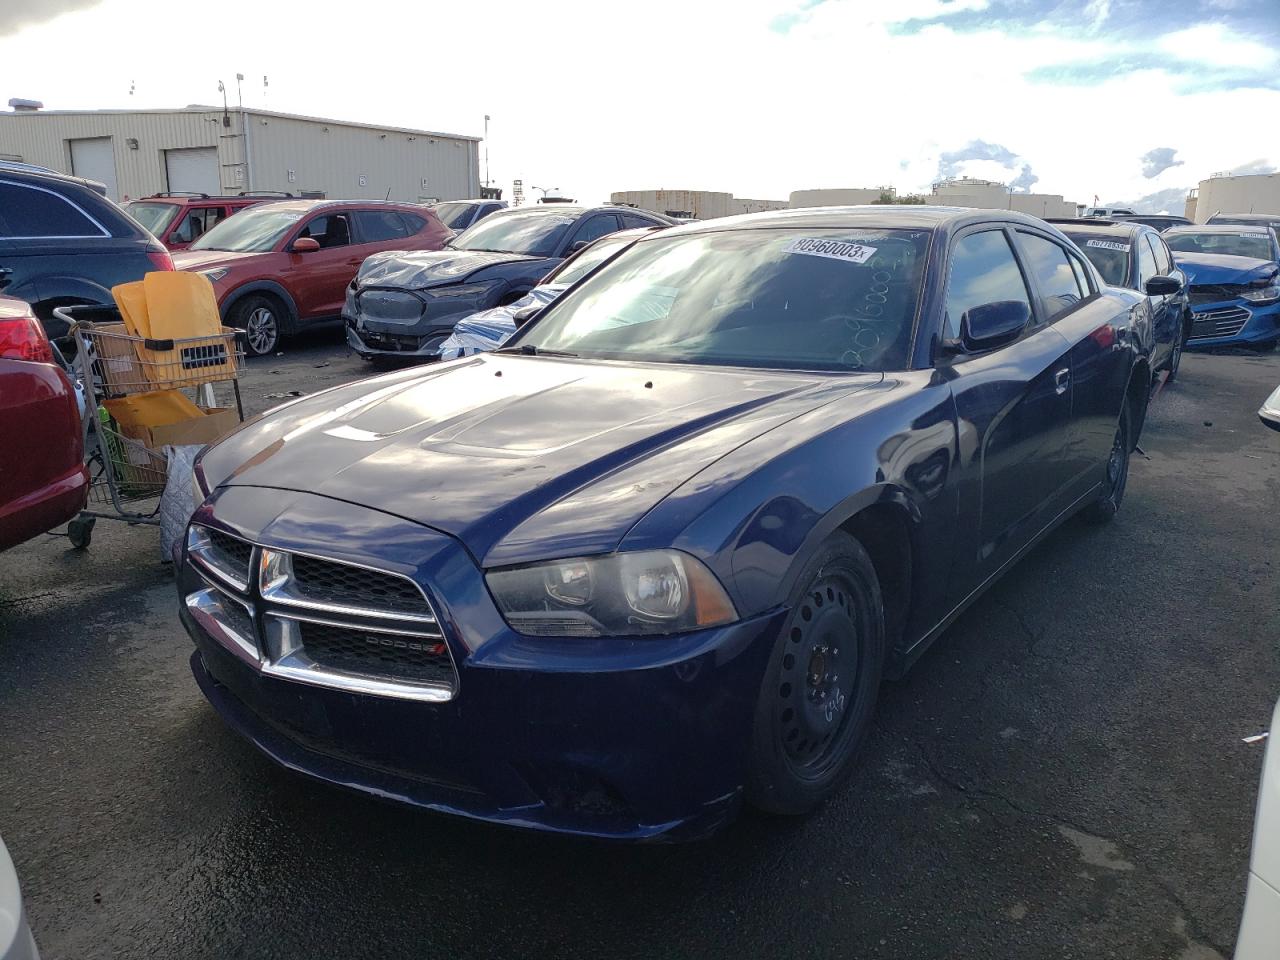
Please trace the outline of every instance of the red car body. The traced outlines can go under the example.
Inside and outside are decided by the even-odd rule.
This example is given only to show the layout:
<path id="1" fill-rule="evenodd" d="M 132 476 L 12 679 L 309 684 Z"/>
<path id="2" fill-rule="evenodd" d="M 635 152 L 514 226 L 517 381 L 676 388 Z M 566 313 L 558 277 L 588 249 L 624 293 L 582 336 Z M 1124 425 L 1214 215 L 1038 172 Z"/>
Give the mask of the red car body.
<path id="1" fill-rule="evenodd" d="M 174 255 L 175 269 L 204 273 L 211 280 L 225 323 L 249 330 L 250 349 L 257 354 L 268 352 L 253 336 L 253 310 L 261 310 L 264 303 L 279 311 L 278 334 L 286 335 L 317 321 L 340 320 L 347 289 L 365 258 L 374 253 L 391 250 L 439 250 L 453 234 L 430 209 L 416 204 L 372 201 L 285 200 L 266 204 L 240 214 L 206 234 L 193 248 Z M 229 228 L 247 231 L 255 219 L 296 217 L 290 227 L 277 236 L 266 250 L 217 249 L 222 241 L 232 239 Z"/>
<path id="2" fill-rule="evenodd" d="M 146 228 L 170 251 L 183 250 L 218 223 L 242 209 L 275 199 L 268 195 L 225 196 L 157 194 L 153 196 L 129 201 L 122 205 L 127 212 Z"/>
<path id="3" fill-rule="evenodd" d="M 0 550 L 6 549 L 69 521 L 85 506 L 90 479 L 84 460 L 80 417 L 74 388 L 62 369 L 53 362 L 42 327 L 26 302 L 0 295 Z"/>

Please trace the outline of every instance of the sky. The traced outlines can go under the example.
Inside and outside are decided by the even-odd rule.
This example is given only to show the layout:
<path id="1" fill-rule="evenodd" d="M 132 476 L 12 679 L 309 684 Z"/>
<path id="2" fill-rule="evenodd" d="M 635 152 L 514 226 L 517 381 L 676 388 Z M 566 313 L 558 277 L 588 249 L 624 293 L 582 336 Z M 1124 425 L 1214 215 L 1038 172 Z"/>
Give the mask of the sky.
<path id="1" fill-rule="evenodd" d="M 653 0 L 631 5 L 560 0 L 502 3 L 491 0 L 365 0 L 363 4 L 230 0 L 199 4 L 170 0 L 4 0 L 0 26 L 1 104 L 14 96 L 43 100 L 47 109 L 140 108 L 219 103 L 218 80 L 226 81 L 235 105 L 235 73 L 243 73 L 245 106 L 480 136 L 490 114 L 489 162 L 493 183 L 508 189 L 515 178 L 585 201 L 606 200 L 610 191 L 666 188 L 719 190 L 750 198 L 781 199 L 797 189 L 894 185 L 900 193 L 925 192 L 939 176 L 976 176 L 1085 203 L 1141 202 L 1147 209 L 1180 212 L 1187 188 L 1221 171 L 1273 172 L 1280 163 L 1280 0 L 736 0 L 732 2 Z"/>

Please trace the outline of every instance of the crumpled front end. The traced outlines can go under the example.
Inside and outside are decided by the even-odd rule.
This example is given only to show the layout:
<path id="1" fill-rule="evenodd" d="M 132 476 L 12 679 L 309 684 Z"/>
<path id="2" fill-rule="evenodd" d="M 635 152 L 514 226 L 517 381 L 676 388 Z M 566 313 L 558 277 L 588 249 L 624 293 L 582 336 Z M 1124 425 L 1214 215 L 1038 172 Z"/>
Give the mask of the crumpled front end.
<path id="1" fill-rule="evenodd" d="M 361 286 L 354 282 L 348 289 L 344 309 L 344 323 L 349 344 L 359 355 L 389 354 L 428 357 L 439 356 L 441 346 L 451 333 L 457 320 L 494 305 L 505 293 L 507 285 L 502 279 L 483 282 L 445 285 L 424 290 Z"/>

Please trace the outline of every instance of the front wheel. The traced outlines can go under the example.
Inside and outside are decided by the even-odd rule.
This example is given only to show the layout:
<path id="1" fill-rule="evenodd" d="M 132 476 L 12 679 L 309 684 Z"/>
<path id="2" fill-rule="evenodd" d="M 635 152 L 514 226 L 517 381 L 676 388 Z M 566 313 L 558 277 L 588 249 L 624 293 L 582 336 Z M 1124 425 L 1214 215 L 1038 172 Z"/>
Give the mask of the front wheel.
<path id="1" fill-rule="evenodd" d="M 1081 514 L 1086 521 L 1093 523 L 1106 523 L 1113 519 L 1122 502 L 1126 487 L 1132 445 L 1132 418 L 1131 405 L 1127 396 L 1122 407 L 1114 440 L 1106 465 L 1106 473 L 1102 489 L 1097 499 L 1083 510 Z"/>
<path id="2" fill-rule="evenodd" d="M 790 615 L 777 638 L 756 703 L 751 763 L 746 790 L 747 801 L 765 812 L 794 815 L 808 812 L 835 792 L 850 769 L 857 749 L 865 737 L 878 695 L 885 653 L 883 605 L 876 572 L 864 548 L 855 538 L 840 532 L 829 539 L 807 565 L 792 598 Z"/>
<path id="3" fill-rule="evenodd" d="M 237 302 L 231 312 L 231 325 L 244 330 L 248 353 L 252 356 L 262 356 L 274 352 L 279 345 L 285 322 L 281 305 L 273 298 L 252 293 Z"/>
<path id="4" fill-rule="evenodd" d="M 1179 330 L 1178 337 L 1174 344 L 1173 351 L 1167 365 L 1166 383 L 1172 382 L 1176 377 L 1182 357 L 1189 326 L 1189 322 L 1184 321 Z"/>

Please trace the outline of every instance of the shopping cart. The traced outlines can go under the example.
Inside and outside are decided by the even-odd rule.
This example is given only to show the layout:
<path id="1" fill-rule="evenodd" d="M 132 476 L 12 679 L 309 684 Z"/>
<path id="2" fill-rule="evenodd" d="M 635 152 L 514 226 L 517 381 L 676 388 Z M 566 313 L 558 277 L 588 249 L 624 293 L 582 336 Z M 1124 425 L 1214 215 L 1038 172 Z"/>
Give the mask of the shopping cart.
<path id="1" fill-rule="evenodd" d="M 233 409 L 235 422 L 243 421 L 243 406 L 238 379 L 245 363 L 244 332 L 223 327 L 219 333 L 186 338 L 154 339 L 130 334 L 116 305 L 86 305 L 55 308 L 54 315 L 70 326 L 76 349 L 74 364 L 85 398 L 82 429 L 91 482 L 88 507 L 68 525 L 68 536 L 76 548 L 88 547 L 97 518 L 121 519 L 131 523 L 159 525 L 159 500 L 169 476 L 166 456 L 146 437 L 120 426 L 110 409 L 142 394 L 178 390 L 201 413 L 217 412 L 223 424 Z M 219 406 L 218 392 L 229 389 L 234 406 Z"/>

